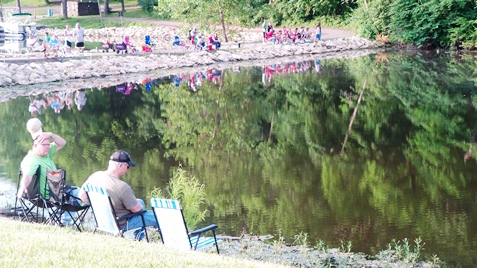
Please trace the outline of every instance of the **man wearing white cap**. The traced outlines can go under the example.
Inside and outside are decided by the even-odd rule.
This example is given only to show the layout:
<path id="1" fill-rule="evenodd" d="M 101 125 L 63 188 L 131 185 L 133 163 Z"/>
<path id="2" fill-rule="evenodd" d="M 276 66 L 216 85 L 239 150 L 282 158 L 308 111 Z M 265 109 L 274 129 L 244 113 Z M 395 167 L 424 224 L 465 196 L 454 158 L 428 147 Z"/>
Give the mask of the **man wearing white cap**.
<path id="1" fill-rule="evenodd" d="M 17 195 L 19 199 L 25 194 L 27 194 L 27 189 L 38 169 L 41 165 L 39 182 L 40 194 L 45 198 L 49 199 L 49 190 L 46 178 L 46 169 L 57 170 L 56 166 L 52 159 L 53 156 L 66 145 L 66 141 L 58 135 L 51 132 L 43 132 L 41 126 L 40 120 L 34 118 L 27 121 L 27 128 L 31 135 L 34 142 L 32 148 L 24 158 L 21 163 L 21 170 L 23 175 L 19 187 Z"/>

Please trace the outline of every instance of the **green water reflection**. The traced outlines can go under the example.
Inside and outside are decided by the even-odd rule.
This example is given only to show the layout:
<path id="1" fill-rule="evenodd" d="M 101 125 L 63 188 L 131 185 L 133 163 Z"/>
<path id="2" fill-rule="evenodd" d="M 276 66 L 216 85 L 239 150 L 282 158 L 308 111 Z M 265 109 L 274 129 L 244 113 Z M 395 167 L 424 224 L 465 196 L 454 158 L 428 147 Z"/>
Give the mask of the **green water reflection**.
<path id="1" fill-rule="evenodd" d="M 39 116 L 45 129 L 57 132 L 69 142 L 66 148 L 57 155 L 56 163 L 67 170 L 70 183 L 79 185 L 94 171 L 105 168 L 108 157 L 117 148 L 127 149 L 138 164 L 125 178 L 142 199 L 155 187 L 164 187 L 173 169 L 180 163 L 205 183 L 210 213 L 207 221 L 219 223 L 220 232 L 229 235 L 239 235 L 244 227 L 250 233 L 264 234 L 281 232 L 290 242 L 300 232 L 308 233 L 312 245 L 321 239 L 331 246 L 338 247 L 340 240 L 353 242 L 353 250 L 375 254 L 393 239 L 421 237 L 426 244 L 424 254 L 436 253 L 442 259 L 456 265 L 469 266 L 477 262 L 477 209 L 476 160 L 472 153 L 477 133 L 476 62 L 472 55 L 430 55 L 384 53 L 359 58 L 322 60 L 316 65 L 316 59 L 292 65 L 273 65 L 213 72 L 201 82 L 187 74 L 175 77 L 176 87 L 169 77 L 153 82 L 150 91 L 141 83 L 126 96 L 115 89 L 87 90 L 87 103 L 81 111 L 75 108 L 57 114 L 49 107 Z M 30 99 L 16 99 L 0 105 L 0 162 L 8 178 L 15 178 L 22 157 L 32 144 L 24 125 L 31 116 L 27 109 Z"/>

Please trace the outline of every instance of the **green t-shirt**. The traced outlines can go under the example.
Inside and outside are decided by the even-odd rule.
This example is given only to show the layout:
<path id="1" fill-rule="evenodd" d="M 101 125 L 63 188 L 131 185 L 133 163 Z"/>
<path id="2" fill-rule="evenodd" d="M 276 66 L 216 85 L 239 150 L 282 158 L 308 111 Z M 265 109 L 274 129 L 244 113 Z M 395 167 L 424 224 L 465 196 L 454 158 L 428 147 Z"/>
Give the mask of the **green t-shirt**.
<path id="1" fill-rule="evenodd" d="M 39 183 L 40 193 L 43 198 L 49 199 L 49 187 L 46 181 L 46 169 L 52 170 L 56 170 L 56 166 L 51 158 L 56 154 L 56 144 L 52 143 L 50 150 L 47 156 L 42 157 L 37 155 L 31 150 L 28 153 L 24 158 L 21 163 L 21 169 L 23 174 L 32 176 L 36 174 L 38 167 L 41 166 L 40 173 Z"/>

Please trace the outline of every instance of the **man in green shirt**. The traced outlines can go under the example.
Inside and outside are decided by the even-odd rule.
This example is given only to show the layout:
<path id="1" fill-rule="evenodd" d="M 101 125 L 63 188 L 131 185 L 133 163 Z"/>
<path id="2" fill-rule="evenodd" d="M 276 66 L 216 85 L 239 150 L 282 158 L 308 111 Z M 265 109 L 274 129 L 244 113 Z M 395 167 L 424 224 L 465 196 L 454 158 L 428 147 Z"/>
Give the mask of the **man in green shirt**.
<path id="1" fill-rule="evenodd" d="M 66 145 L 66 141 L 61 137 L 51 132 L 40 132 L 34 139 L 33 147 L 24 158 L 21 163 L 21 170 L 23 175 L 20 184 L 17 195 L 19 198 L 28 193 L 28 187 L 29 187 L 33 177 L 36 173 L 39 167 L 40 167 L 39 185 L 40 193 L 44 199 L 49 199 L 49 191 L 46 178 L 46 173 L 47 169 L 56 170 L 56 166 L 53 161 L 52 157 Z"/>

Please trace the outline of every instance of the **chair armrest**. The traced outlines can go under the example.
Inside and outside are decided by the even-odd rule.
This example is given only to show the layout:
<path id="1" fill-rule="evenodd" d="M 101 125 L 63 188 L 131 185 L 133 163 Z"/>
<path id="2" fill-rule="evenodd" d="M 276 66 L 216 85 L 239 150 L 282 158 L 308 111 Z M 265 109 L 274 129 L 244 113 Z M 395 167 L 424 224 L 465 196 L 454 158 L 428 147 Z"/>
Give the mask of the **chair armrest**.
<path id="1" fill-rule="evenodd" d="M 190 232 L 189 235 L 191 237 L 196 236 L 208 231 L 214 230 L 218 228 L 218 226 L 217 224 L 214 224 L 210 225 L 206 227 Z"/>
<path id="2" fill-rule="evenodd" d="M 120 221 L 122 220 L 126 220 L 130 218 L 135 216 L 139 216 L 143 217 L 143 215 L 146 211 L 145 210 L 138 212 L 125 215 L 118 217 L 115 218 Z"/>

